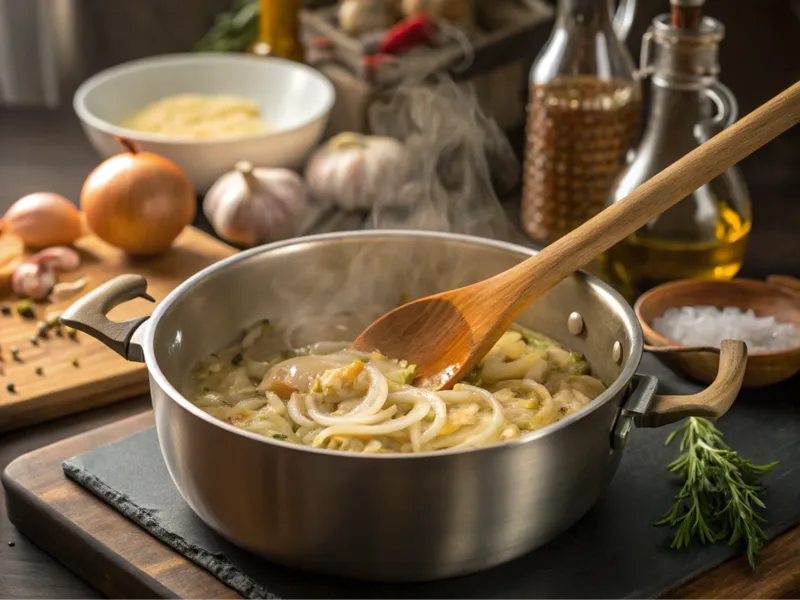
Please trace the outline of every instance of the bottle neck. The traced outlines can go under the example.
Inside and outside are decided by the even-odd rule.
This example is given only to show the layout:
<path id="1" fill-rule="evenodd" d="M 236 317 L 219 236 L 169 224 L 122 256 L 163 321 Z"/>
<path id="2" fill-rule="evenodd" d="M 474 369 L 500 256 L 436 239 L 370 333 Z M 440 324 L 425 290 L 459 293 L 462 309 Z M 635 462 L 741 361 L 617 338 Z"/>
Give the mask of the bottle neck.
<path id="1" fill-rule="evenodd" d="M 611 26 L 612 21 L 611 0 L 559 0 L 557 11 L 557 22 L 562 25 L 572 23 L 576 23 L 582 25 L 593 25 L 597 27 Z"/>
<path id="2" fill-rule="evenodd" d="M 697 136 L 697 126 L 709 122 L 716 112 L 716 106 L 701 89 L 691 89 L 671 86 L 653 82 L 651 88 L 649 113 L 640 149 L 649 148 L 651 152 L 656 152 L 675 160 L 701 143 Z"/>
<path id="3" fill-rule="evenodd" d="M 259 0 L 260 15 L 259 24 L 259 41 L 267 46 L 269 55 L 277 57 L 303 61 L 303 49 L 299 37 L 301 0 Z"/>

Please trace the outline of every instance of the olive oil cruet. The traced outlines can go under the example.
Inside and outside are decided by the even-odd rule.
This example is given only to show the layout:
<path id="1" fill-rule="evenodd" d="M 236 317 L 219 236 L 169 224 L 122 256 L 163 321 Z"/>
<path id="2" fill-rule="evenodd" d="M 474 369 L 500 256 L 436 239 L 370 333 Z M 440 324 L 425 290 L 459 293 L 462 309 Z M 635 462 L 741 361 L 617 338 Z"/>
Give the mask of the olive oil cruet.
<path id="1" fill-rule="evenodd" d="M 619 201 L 635 188 L 733 122 L 737 119 L 737 102 L 730 90 L 718 81 L 719 66 L 718 47 L 725 34 L 722 23 L 700 13 L 705 0 L 672 0 L 672 14 L 656 17 L 643 40 L 640 73 L 651 80 L 650 113 L 645 133 L 632 161 L 621 174 L 611 191 L 609 202 Z M 707 184 L 606 253 L 601 260 L 606 277 L 624 293 L 631 298 L 660 283 L 683 278 L 710 279 L 731 279 L 739 271 L 745 254 L 751 223 L 750 197 L 744 180 L 735 166 Z"/>

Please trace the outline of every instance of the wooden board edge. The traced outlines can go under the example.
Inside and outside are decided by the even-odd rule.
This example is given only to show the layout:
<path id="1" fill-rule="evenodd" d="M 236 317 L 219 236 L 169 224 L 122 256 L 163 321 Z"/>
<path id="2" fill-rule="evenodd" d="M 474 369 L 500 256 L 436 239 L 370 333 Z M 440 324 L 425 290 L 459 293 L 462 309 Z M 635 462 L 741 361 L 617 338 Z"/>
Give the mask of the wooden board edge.
<path id="1" fill-rule="evenodd" d="M 131 564 L 86 532 L 72 521 L 56 511 L 47 511 L 47 504 L 15 480 L 6 469 L 0 477 L 5 491 L 8 518 L 13 525 L 37 546 L 77 576 L 95 587 L 107 597 L 158 598 L 180 598 L 177 594 Z M 67 531 L 70 535 L 61 536 L 61 545 L 48 544 L 54 530 Z M 81 487 L 80 492 L 100 502 Z M 85 561 L 86 556 L 94 557 L 93 561 Z M 91 571 L 87 576 L 87 567 Z"/>
<path id="2" fill-rule="evenodd" d="M 47 403 L 47 397 L 40 402 L 27 401 L 4 406 L 0 406 L 0 434 L 5 433 L 101 407 L 149 393 L 149 379 L 146 369 L 141 373 L 137 373 L 137 381 L 133 381 L 123 387 L 104 389 L 75 401 L 65 400 Z"/>
<path id="3" fill-rule="evenodd" d="M 116 442 L 155 424 L 153 410 L 146 410 L 136 414 L 69 437 L 41 447 L 19 456 L 8 464 L 3 473 L 3 477 L 18 479 L 26 473 L 26 466 L 40 456 L 44 456 L 49 459 L 50 455 L 57 454 L 62 457 L 61 461 L 71 458 L 62 454 L 61 448 L 73 446 L 76 439 L 85 437 L 100 438 L 101 442 L 85 449 L 86 451 Z"/>

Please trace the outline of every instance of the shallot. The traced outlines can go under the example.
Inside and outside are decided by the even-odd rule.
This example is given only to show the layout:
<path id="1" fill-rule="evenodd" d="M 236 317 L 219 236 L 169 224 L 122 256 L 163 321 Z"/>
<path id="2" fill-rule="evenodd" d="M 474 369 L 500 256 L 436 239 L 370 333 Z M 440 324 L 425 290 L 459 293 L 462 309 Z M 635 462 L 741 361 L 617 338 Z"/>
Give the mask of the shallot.
<path id="1" fill-rule="evenodd" d="M 0 223 L 7 232 L 19 236 L 27 247 L 36 249 L 50 246 L 71 244 L 82 235 L 82 221 L 77 207 L 64 197 L 53 193 L 34 193 L 17 200 L 8 210 Z"/>

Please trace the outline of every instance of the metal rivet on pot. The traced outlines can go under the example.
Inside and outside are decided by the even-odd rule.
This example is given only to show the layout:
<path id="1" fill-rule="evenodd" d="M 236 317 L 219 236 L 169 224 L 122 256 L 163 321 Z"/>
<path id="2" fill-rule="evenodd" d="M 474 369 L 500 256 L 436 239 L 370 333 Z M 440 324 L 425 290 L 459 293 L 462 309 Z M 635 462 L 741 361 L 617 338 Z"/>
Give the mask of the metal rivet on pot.
<path id="1" fill-rule="evenodd" d="M 568 330 L 572 335 L 579 335 L 583 331 L 584 325 L 583 319 L 581 315 L 577 312 L 573 312 L 569 315 L 567 324 Z"/>
<path id="2" fill-rule="evenodd" d="M 622 346 L 620 342 L 616 341 L 613 346 L 612 351 L 612 358 L 614 362 L 619 363 L 622 357 Z"/>

